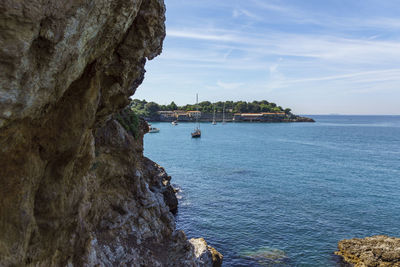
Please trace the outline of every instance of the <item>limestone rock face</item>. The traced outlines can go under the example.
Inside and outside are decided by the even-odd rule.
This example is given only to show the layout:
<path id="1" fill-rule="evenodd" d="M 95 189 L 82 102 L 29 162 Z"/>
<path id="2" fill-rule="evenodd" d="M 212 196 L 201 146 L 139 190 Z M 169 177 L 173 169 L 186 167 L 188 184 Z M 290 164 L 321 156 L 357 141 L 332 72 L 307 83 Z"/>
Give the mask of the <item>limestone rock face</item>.
<path id="1" fill-rule="evenodd" d="M 356 267 L 361 267 L 378 266 L 382 267 L 391 266 L 400 266 L 400 238 L 395 238 L 382 235 L 377 236 L 367 237 L 362 239 L 358 238 L 355 238 L 347 240 L 343 240 L 338 243 L 338 247 L 339 251 L 335 252 L 336 255 L 343 257 L 344 261 L 354 265 Z"/>
<path id="2" fill-rule="evenodd" d="M 165 33 L 165 8 L 163 0 L 47 0 L 5 0 L 0 3 L 0 266 L 200 266 L 195 256 L 193 247 L 182 232 L 176 231 L 172 211 L 176 211 L 168 176 L 163 169 L 142 155 L 143 146 L 142 138 L 148 126 L 142 121 L 139 137 L 135 140 L 112 116 L 124 107 L 143 79 L 145 61 L 160 54 Z"/>
<path id="3" fill-rule="evenodd" d="M 193 245 L 195 249 L 195 253 L 197 260 L 200 265 L 219 267 L 222 265 L 223 256 L 216 250 L 212 247 L 208 245 L 204 239 L 205 238 L 193 238 L 189 240 L 192 245 Z"/>

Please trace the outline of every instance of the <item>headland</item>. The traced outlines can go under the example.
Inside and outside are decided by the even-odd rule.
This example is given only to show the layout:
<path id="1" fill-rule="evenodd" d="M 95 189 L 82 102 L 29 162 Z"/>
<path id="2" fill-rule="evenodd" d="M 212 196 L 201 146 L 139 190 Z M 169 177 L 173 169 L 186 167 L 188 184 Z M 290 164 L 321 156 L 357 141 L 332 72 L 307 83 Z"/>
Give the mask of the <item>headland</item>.
<path id="1" fill-rule="evenodd" d="M 134 99 L 130 105 L 131 110 L 135 112 L 138 116 L 143 118 L 147 121 L 154 122 L 170 122 L 174 121 L 185 122 L 195 122 L 197 120 L 201 122 L 267 122 L 271 123 L 276 122 L 315 122 L 312 118 L 305 117 L 296 115 L 292 113 L 290 108 L 285 109 L 271 102 L 265 100 L 249 102 L 241 101 L 236 102 L 230 101 L 212 103 L 208 101 L 201 102 L 197 105 L 188 104 L 183 106 L 178 106 L 173 102 L 168 105 L 160 105 L 154 102 L 148 102 L 145 100 Z"/>

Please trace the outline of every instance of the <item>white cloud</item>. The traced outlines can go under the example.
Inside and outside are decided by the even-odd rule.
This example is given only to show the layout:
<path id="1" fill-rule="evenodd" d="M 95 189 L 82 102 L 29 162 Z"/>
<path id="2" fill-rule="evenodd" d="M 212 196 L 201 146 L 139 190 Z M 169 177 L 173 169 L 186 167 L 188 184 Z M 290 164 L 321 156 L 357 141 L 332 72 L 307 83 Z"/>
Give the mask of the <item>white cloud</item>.
<path id="1" fill-rule="evenodd" d="M 208 34 L 206 33 L 198 33 L 198 31 L 193 30 L 189 31 L 183 30 L 167 30 L 167 35 L 171 37 L 175 37 L 191 39 L 207 40 L 214 41 L 233 41 L 233 37 L 229 35 Z"/>
<path id="2" fill-rule="evenodd" d="M 217 81 L 217 86 L 218 86 L 224 89 L 228 89 L 230 90 L 239 88 L 243 86 L 245 84 L 243 83 L 239 83 L 225 82 Z"/>
<path id="3" fill-rule="evenodd" d="M 232 1 L 222 0 L 181 1 L 170 0 L 169 10 L 175 9 L 174 13 L 177 17 L 167 16 L 167 36 L 163 53 L 158 59 L 156 70 L 149 70 L 146 76 L 156 75 L 163 80 L 159 84 L 165 92 L 172 88 L 180 88 L 182 96 L 186 94 L 190 87 L 205 88 L 206 93 L 221 99 L 226 97 L 226 92 L 238 99 L 263 97 L 268 99 L 275 94 L 285 98 L 293 97 L 293 103 L 306 96 L 312 96 L 313 101 L 330 101 L 338 101 L 348 93 L 357 94 L 372 92 L 400 91 L 400 40 L 400 19 L 374 10 L 365 11 L 354 10 L 351 16 L 327 9 L 324 3 L 315 3 L 315 7 L 307 8 L 301 2 L 281 0 L 236 0 Z M 156 87 L 159 80 L 155 78 L 151 86 Z M 353 8 L 359 4 L 351 3 L 347 8 Z M 179 12 L 183 5 L 185 12 Z M 379 1 L 371 1 L 377 6 Z M 363 11 L 370 13 L 364 16 Z M 246 87 L 246 93 L 241 89 Z M 194 10 L 191 14 L 189 7 Z"/>
<path id="4" fill-rule="evenodd" d="M 304 35 L 289 33 L 270 32 L 266 33 L 252 34 L 244 32 L 236 32 L 220 29 L 216 30 L 210 29 L 203 33 L 197 29 L 183 31 L 175 30 L 168 31 L 168 36 L 172 37 L 196 39 L 211 41 L 207 44 L 214 44 L 215 47 L 222 47 L 225 43 L 225 48 L 240 50 L 262 56 L 290 56 L 312 58 L 317 58 L 325 60 L 352 62 L 371 62 L 371 60 L 378 62 L 392 60 L 396 58 L 400 59 L 400 42 L 392 41 L 368 40 L 330 36 Z"/>

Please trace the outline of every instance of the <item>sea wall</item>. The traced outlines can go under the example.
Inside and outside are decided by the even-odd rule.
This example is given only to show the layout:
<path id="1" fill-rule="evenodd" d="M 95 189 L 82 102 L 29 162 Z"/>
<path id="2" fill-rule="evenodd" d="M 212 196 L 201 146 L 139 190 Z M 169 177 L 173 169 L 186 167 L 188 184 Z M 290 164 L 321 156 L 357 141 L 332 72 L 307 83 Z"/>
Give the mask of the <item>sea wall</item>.
<path id="1" fill-rule="evenodd" d="M 222 256 L 211 249 L 201 250 L 188 241 L 184 233 L 176 230 L 172 211 L 176 211 L 176 201 L 168 176 L 160 166 L 143 156 L 143 135 L 148 129 L 144 121 L 140 123 L 138 136 L 132 136 L 114 119 L 114 115 L 129 103 L 129 98 L 144 79 L 144 63 L 161 53 L 165 30 L 165 7 L 162 0 L 80 0 L 72 1 L 50 0 L 45 2 L 37 0 L 1 1 L 0 6 L 0 225 L 0 266 L 211 266 L 220 263 Z"/>

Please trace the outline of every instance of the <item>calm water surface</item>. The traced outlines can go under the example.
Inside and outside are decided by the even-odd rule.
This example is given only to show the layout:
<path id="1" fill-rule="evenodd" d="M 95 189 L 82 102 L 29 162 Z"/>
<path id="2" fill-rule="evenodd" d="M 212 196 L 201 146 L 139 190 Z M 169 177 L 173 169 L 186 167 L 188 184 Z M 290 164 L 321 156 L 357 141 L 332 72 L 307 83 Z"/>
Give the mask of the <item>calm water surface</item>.
<path id="1" fill-rule="evenodd" d="M 312 116 L 317 123 L 285 123 L 269 124 L 257 123 L 201 124 L 202 139 L 191 139 L 190 133 L 195 125 L 191 123 L 180 123 L 177 127 L 167 123 L 153 123 L 162 130 L 157 134 L 146 134 L 145 139 L 145 155 L 162 165 L 172 177 L 172 183 L 181 189 L 179 211 L 177 217 L 177 227 L 184 230 L 188 237 L 203 237 L 224 255 L 224 266 L 340 266 L 338 259 L 333 255 L 338 241 L 344 238 L 361 237 L 378 234 L 400 235 L 400 116 Z"/>

